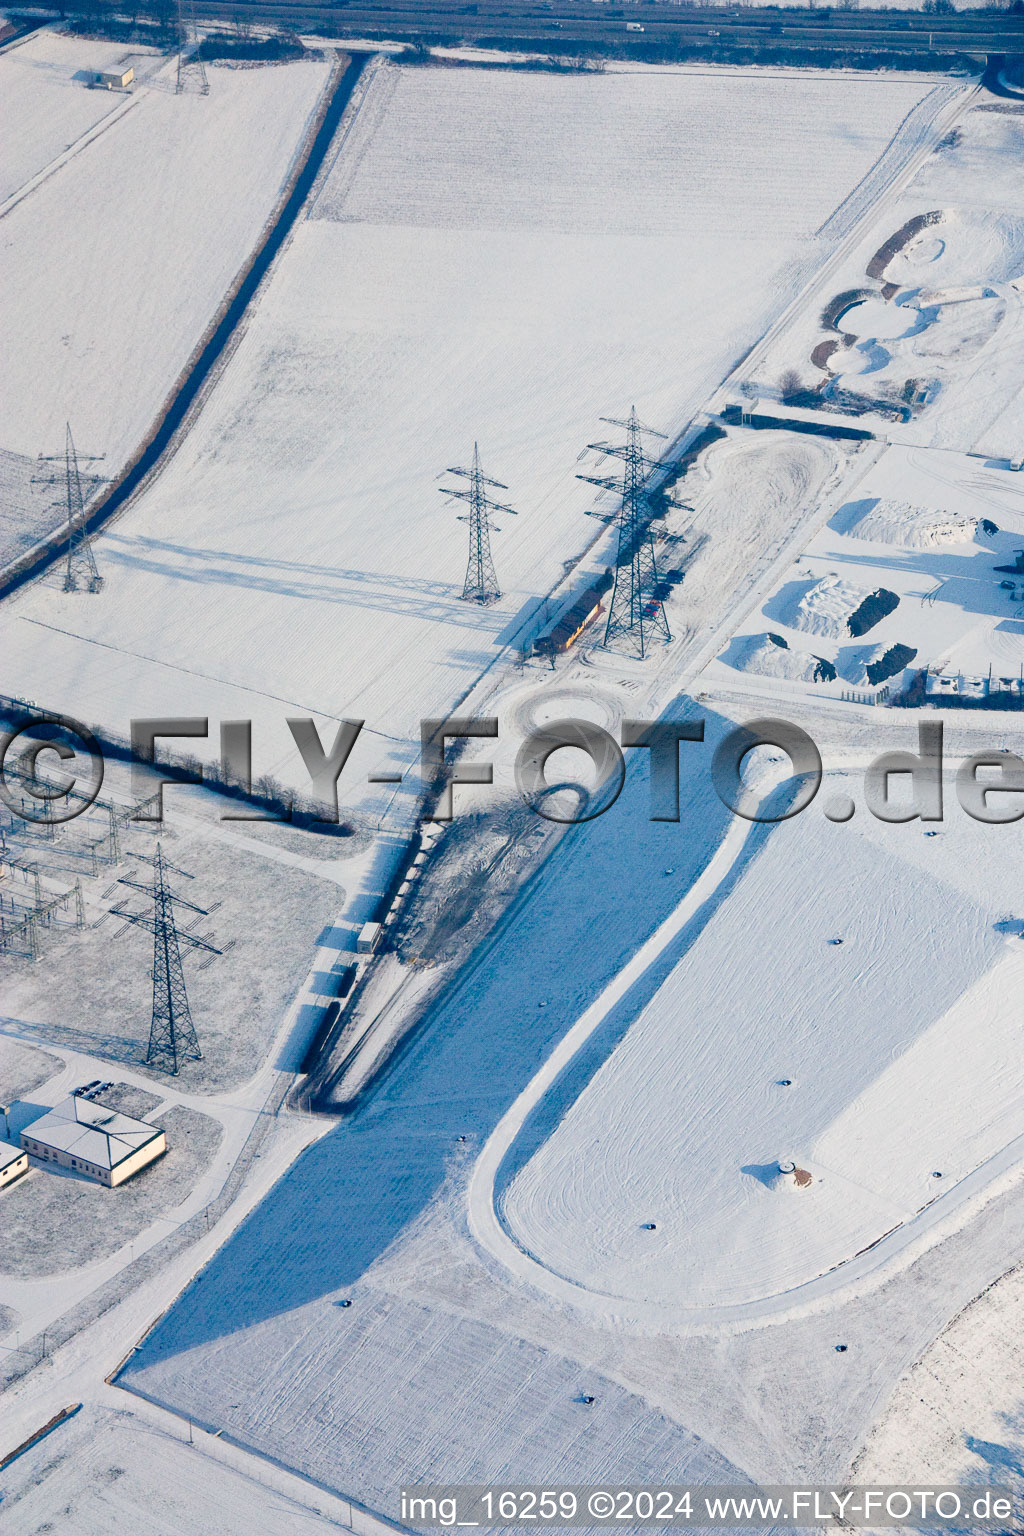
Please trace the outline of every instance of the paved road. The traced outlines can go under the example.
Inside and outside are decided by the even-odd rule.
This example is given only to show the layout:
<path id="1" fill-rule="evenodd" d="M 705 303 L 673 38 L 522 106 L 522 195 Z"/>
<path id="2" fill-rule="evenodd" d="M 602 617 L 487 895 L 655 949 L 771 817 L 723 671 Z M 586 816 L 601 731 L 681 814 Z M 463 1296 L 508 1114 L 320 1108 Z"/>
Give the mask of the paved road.
<path id="1" fill-rule="evenodd" d="M 243 13 L 257 20 L 302 25 L 328 23 L 334 35 L 401 38 L 421 35 L 470 40 L 496 38 L 531 40 L 550 38 L 552 45 L 580 42 L 641 41 L 637 28 L 643 30 L 643 42 L 742 48 L 783 46 L 821 50 L 958 53 L 986 54 L 1024 52 L 1024 14 L 931 16 L 920 13 L 744 9 L 735 11 L 684 6 L 669 0 L 641 0 L 621 6 L 600 0 L 484 0 L 468 4 L 444 4 L 434 0 L 401 0 L 393 6 L 360 0 L 245 0 L 196 0 L 200 17 L 236 18 Z"/>

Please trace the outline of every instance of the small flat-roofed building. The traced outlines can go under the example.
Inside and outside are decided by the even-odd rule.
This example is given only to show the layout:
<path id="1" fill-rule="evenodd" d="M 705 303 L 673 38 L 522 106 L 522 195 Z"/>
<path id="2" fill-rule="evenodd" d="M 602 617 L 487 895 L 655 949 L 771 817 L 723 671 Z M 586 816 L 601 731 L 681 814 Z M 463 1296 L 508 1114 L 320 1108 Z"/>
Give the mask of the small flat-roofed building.
<path id="1" fill-rule="evenodd" d="M 39 1161 L 53 1163 L 112 1187 L 123 1183 L 166 1151 L 166 1137 L 162 1129 L 118 1112 L 99 1103 L 73 1096 L 27 1126 L 20 1134 L 21 1149 Z"/>
<path id="2" fill-rule="evenodd" d="M 357 952 L 363 954 L 371 954 L 379 947 L 383 934 L 383 927 L 381 923 L 373 921 L 367 921 L 363 925 L 357 938 Z"/>
<path id="3" fill-rule="evenodd" d="M 126 89 L 134 82 L 134 69 L 130 67 L 126 69 L 115 69 L 111 71 L 96 72 L 94 78 L 95 86 L 108 89 Z"/>
<path id="4" fill-rule="evenodd" d="M 0 1189 L 5 1188 L 29 1171 L 28 1157 L 24 1150 L 0 1138 Z"/>

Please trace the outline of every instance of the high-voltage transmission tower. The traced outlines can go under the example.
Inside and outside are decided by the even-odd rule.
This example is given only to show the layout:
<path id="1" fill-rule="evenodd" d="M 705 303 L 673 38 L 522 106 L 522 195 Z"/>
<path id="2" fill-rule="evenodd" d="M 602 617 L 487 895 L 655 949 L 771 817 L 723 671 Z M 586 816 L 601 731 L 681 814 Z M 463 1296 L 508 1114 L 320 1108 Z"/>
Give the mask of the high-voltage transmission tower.
<path id="1" fill-rule="evenodd" d="M 65 455 L 66 498 L 68 522 L 68 547 L 64 583 L 64 591 L 69 592 L 80 590 L 96 593 L 102 589 L 103 581 L 97 567 L 91 541 L 85 528 L 84 511 L 84 499 L 77 456 L 69 424 L 67 424 Z"/>
<path id="2" fill-rule="evenodd" d="M 458 520 L 469 523 L 469 554 L 462 599 L 484 603 L 501 598 L 490 546 L 490 531 L 498 531 L 497 525 L 491 522 L 489 514 L 494 511 L 516 515 L 513 508 L 489 499 L 485 487 L 508 489 L 506 485 L 483 475 L 480 464 L 478 446 L 475 443 L 472 468 L 451 467 L 445 473 L 469 478 L 469 490 L 441 488 L 442 494 L 468 502 L 470 510 Z"/>
<path id="3" fill-rule="evenodd" d="M 40 476 L 43 483 L 60 484 L 63 488 L 67 522 L 67 549 L 63 587 L 65 592 L 82 591 L 97 593 L 102 590 L 103 582 L 97 567 L 91 541 L 85 526 L 84 499 L 78 455 L 73 441 L 70 424 L 66 424 L 66 447 L 63 454 L 54 456 L 41 456 L 40 462 L 62 464 L 62 473 Z M 91 462 L 104 456 L 84 456 Z"/>
<path id="4" fill-rule="evenodd" d="M 178 929 L 174 908 L 178 905 L 204 917 L 208 912 L 173 893 L 168 886 L 165 872 L 169 869 L 188 878 L 193 877 L 164 862 L 161 846 L 158 842 L 152 884 L 148 885 L 124 877 L 118 882 L 153 896 L 153 914 L 135 914 L 123 907 L 113 907 L 112 912 L 147 929 L 154 936 L 152 1019 L 146 1063 L 176 1075 L 182 1062 L 202 1059 L 186 991 L 180 948 L 183 943 L 216 956 L 223 953 L 205 939 Z"/>
<path id="5" fill-rule="evenodd" d="M 176 94 L 190 92 L 206 96 L 209 92 L 209 84 L 204 62 L 201 55 L 201 44 L 195 14 L 194 0 L 177 0 L 177 53 Z"/>
<path id="6" fill-rule="evenodd" d="M 603 643 L 605 647 L 643 660 L 656 638 L 666 642 L 672 637 L 661 598 L 647 489 L 648 478 L 659 463 L 646 457 L 641 440 L 643 433 L 662 438 L 666 435 L 640 424 L 634 407 L 626 421 L 603 417 L 604 422 L 627 429 L 627 444 L 593 443 L 587 447 L 624 460 L 623 476 L 577 476 L 590 483 L 622 494 L 620 510 L 605 520 L 618 522 L 618 542 L 613 585 Z"/>

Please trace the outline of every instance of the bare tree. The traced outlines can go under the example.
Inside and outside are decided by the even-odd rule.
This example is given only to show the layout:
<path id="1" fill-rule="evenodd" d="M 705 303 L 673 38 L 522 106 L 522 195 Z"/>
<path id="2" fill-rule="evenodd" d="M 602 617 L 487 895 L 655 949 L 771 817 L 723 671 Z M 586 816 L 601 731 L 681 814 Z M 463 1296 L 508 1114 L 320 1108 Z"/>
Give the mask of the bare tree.
<path id="1" fill-rule="evenodd" d="M 789 368 L 781 376 L 779 382 L 779 390 L 780 398 L 785 401 L 801 393 L 803 388 L 802 380 L 798 371 L 794 368 Z"/>

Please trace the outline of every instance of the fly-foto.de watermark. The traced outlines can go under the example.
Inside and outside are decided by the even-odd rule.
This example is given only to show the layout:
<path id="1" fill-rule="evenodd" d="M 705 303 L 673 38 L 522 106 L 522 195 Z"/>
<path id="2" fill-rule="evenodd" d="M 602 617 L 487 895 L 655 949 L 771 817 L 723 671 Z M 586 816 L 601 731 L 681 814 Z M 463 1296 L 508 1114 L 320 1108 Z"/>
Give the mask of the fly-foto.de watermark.
<path id="1" fill-rule="evenodd" d="M 537 726 L 518 744 L 513 775 L 521 799 L 543 819 L 574 825 L 610 812 L 625 785 L 628 751 L 649 754 L 649 816 L 652 821 L 677 822 L 685 818 L 680 789 L 681 754 L 705 752 L 705 720 L 623 720 L 617 737 L 594 722 L 568 718 Z M 812 737 L 802 728 L 781 718 L 761 718 L 732 728 L 716 743 L 708 761 L 694 757 L 688 768 L 708 771 L 715 793 L 729 810 L 750 822 L 777 822 L 797 816 L 815 800 L 825 778 L 821 755 Z M 102 743 L 84 724 L 56 712 L 24 719 L 0 738 L 0 797 L 12 813 L 26 820 L 50 824 L 72 820 L 96 801 L 106 768 Z M 219 723 L 219 760 L 212 770 L 198 764 L 161 771 L 158 744 L 210 738 L 210 721 L 204 717 L 133 719 L 129 735 L 137 822 L 162 822 L 164 785 L 206 783 L 252 799 L 252 723 L 235 720 Z M 864 770 L 862 800 L 871 816 L 889 823 L 944 820 L 943 722 L 920 721 L 915 745 L 882 751 Z M 447 823 L 454 817 L 453 790 L 493 785 L 493 763 L 458 759 L 459 743 L 499 737 L 497 717 L 454 717 L 421 721 L 419 775 L 425 790 L 422 819 Z M 998 826 L 1024 819 L 1024 759 L 1004 748 L 978 751 L 955 766 L 954 789 L 960 809 L 975 821 Z M 309 778 L 314 825 L 339 822 L 339 783 L 366 722 L 342 719 L 329 745 L 311 717 L 292 717 L 284 722 Z M 744 782 L 743 764 L 755 748 L 772 748 L 790 759 L 784 792 L 769 796 Z M 567 784 L 549 773 L 550 759 L 566 747 L 590 757 L 594 788 L 580 791 L 571 810 L 555 794 Z M 823 814 L 833 822 L 849 821 L 857 807 L 848 792 L 823 797 Z M 228 820 L 268 819 L 265 808 L 221 812 Z M 370 773 L 369 784 L 401 784 L 401 773 Z M 274 819 L 290 819 L 287 807 Z"/>
<path id="2" fill-rule="evenodd" d="M 652 1485 L 644 1487 L 558 1485 L 405 1487 L 399 1493 L 397 1516 L 407 1526 L 448 1530 L 497 1527 L 601 1526 L 763 1530 L 881 1528 L 998 1532 L 1014 1528 L 1020 1503 L 1006 1486 L 764 1486 Z"/>

